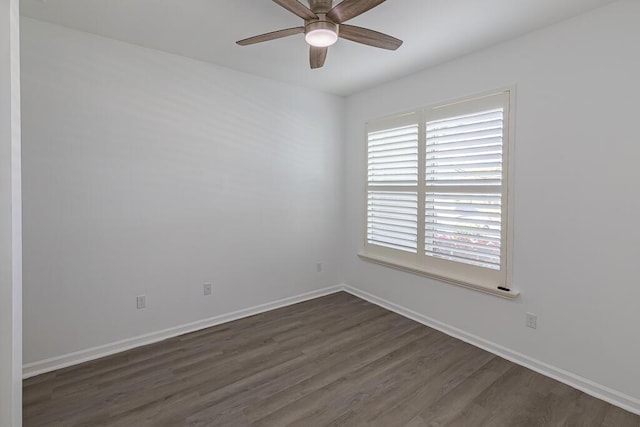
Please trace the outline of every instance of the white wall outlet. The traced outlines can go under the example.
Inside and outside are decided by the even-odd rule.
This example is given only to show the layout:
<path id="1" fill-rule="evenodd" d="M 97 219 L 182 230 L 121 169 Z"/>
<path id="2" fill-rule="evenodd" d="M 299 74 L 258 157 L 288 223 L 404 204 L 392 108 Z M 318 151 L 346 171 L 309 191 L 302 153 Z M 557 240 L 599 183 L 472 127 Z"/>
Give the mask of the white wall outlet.
<path id="1" fill-rule="evenodd" d="M 322 272 L 323 266 L 323 264 L 321 263 L 317 263 L 316 269 L 318 273 Z"/>
<path id="2" fill-rule="evenodd" d="M 212 293 L 212 284 L 210 283 L 205 283 L 203 286 L 203 291 L 204 295 L 211 295 Z"/>
<path id="3" fill-rule="evenodd" d="M 136 301 L 137 305 L 137 309 L 142 309 L 146 308 L 146 296 L 144 295 L 139 295 L 141 296 L 137 296 Z"/>
<path id="4" fill-rule="evenodd" d="M 530 313 L 526 313 L 526 326 L 533 329 L 537 329 L 537 314 Z"/>

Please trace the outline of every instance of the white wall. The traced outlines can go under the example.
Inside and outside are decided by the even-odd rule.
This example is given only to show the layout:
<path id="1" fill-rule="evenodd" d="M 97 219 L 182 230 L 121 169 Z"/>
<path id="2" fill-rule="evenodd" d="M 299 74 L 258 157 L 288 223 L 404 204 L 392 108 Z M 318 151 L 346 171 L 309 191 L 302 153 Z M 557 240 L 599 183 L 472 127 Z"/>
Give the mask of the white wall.
<path id="1" fill-rule="evenodd" d="M 22 348 L 21 255 L 20 128 L 20 81 L 19 58 L 19 25 L 18 0 L 0 0 L 0 426 L 21 426 L 22 402 Z"/>
<path id="2" fill-rule="evenodd" d="M 343 99 L 317 92 L 235 72 L 231 70 L 23 18 L 22 25 L 22 57 L 24 189 L 24 362 L 31 363 L 342 283 L 337 230 L 342 223 Z M 135 297 L 146 293 L 147 309 L 136 310 Z M 209 280 L 214 286 L 214 296 L 204 298 L 202 285 Z M 315 271 L 318 261 L 324 264 L 322 274 Z"/>
<path id="3" fill-rule="evenodd" d="M 636 50 L 640 35 L 640 1 L 621 1 L 535 33 L 351 97 L 348 102 L 346 198 L 347 208 L 347 238 L 346 281 L 351 285 L 507 349 L 598 383 L 593 390 L 613 389 L 609 396 L 640 410 L 640 341 L 638 337 L 640 289 L 637 258 L 640 239 L 638 184 L 640 180 L 640 146 L 639 142 L 640 58 Z M 516 124 L 514 284 L 523 294 L 514 302 L 371 264 L 356 258 L 363 241 L 365 120 L 416 107 L 466 96 L 516 83 L 517 87 Z M 538 330 L 525 329 L 525 312 L 538 313 Z"/>

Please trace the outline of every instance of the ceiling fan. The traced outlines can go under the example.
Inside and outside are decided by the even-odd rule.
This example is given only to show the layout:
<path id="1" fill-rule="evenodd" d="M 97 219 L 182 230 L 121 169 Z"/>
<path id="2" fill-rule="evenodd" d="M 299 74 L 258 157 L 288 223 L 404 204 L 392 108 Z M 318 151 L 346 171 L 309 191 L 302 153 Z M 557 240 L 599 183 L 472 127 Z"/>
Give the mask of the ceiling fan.
<path id="1" fill-rule="evenodd" d="M 305 39 L 310 46 L 310 65 L 312 69 L 321 68 L 325 63 L 328 47 L 334 44 L 340 38 L 375 47 L 391 50 L 396 50 L 403 44 L 402 40 L 370 29 L 345 24 L 343 23 L 383 3 L 386 0 L 344 0 L 333 7 L 333 0 L 309 0 L 309 8 L 296 0 L 273 0 L 274 2 L 293 13 L 305 21 L 305 25 L 276 31 L 244 39 L 236 42 L 239 45 L 244 46 L 304 33 Z"/>

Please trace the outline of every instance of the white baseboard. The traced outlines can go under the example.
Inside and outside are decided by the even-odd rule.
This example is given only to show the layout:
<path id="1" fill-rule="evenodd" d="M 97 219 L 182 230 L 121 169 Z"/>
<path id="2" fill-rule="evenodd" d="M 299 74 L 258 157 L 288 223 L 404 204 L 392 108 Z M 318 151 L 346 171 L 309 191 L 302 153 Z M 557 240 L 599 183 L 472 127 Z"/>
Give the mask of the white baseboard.
<path id="1" fill-rule="evenodd" d="M 530 369 L 541 374 L 559 381 L 597 398 L 636 414 L 640 415 L 640 400 L 592 381 L 588 379 L 548 364 L 461 330 L 374 295 L 351 286 L 344 285 L 343 290 L 353 295 L 444 333 L 490 352 L 510 361 Z"/>
<path id="2" fill-rule="evenodd" d="M 185 334 L 276 309 L 317 298 L 344 290 L 344 286 L 338 285 L 263 304 L 198 321 L 147 334 L 142 335 L 79 351 L 23 365 L 23 375 L 24 379 L 107 356 L 138 347 L 154 343 Z"/>

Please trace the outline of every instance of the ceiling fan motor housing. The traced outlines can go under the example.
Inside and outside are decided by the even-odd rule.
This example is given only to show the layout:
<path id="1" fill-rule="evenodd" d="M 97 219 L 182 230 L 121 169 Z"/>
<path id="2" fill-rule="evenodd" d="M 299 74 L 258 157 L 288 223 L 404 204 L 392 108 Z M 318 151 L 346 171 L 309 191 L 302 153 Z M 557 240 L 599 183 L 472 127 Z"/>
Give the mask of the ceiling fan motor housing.
<path id="1" fill-rule="evenodd" d="M 320 19 L 316 21 L 308 21 L 305 26 L 305 33 L 308 33 L 312 31 L 321 30 L 328 30 L 338 34 L 339 29 L 338 25 L 332 22 L 327 20 L 324 14 L 320 14 L 319 17 Z"/>
<path id="2" fill-rule="evenodd" d="M 338 25 L 335 23 L 327 19 L 326 14 L 333 8 L 333 0 L 309 0 L 310 9 L 318 16 L 318 20 L 310 20 L 305 22 L 305 33 L 317 30 L 328 30 L 338 34 Z"/>

